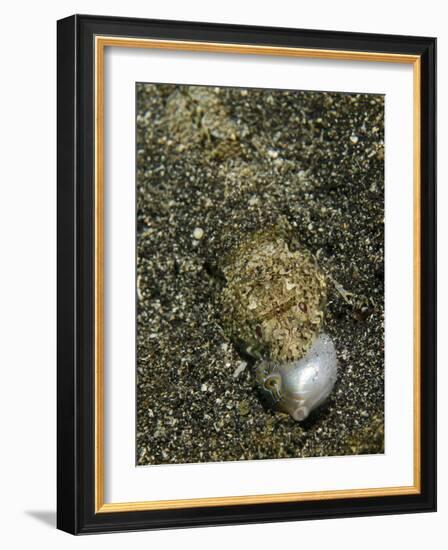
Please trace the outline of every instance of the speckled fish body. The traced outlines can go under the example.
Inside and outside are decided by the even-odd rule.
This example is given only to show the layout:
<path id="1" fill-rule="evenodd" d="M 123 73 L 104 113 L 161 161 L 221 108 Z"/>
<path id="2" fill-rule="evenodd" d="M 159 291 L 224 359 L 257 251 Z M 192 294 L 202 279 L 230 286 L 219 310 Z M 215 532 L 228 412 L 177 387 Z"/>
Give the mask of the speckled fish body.
<path id="1" fill-rule="evenodd" d="M 238 342 L 245 352 L 258 359 L 264 357 L 281 362 L 298 360 L 306 354 L 315 338 L 322 328 L 326 303 L 326 279 L 313 256 L 305 249 L 291 250 L 286 240 L 278 235 L 278 229 L 256 233 L 250 236 L 231 254 L 223 268 L 227 283 L 221 294 L 222 316 L 224 330 L 234 342 Z"/>

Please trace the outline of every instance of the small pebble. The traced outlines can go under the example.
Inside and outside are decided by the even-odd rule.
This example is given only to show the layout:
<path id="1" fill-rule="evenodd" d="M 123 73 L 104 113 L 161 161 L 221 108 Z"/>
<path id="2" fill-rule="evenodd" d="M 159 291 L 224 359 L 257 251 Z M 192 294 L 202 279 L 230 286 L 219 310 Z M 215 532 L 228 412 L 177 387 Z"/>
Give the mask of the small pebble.
<path id="1" fill-rule="evenodd" d="M 202 228 L 198 227 L 197 227 L 194 229 L 193 236 L 195 240 L 200 240 L 202 239 L 204 235 L 204 231 Z"/>
<path id="2" fill-rule="evenodd" d="M 258 197 L 254 196 L 249 199 L 249 204 L 250 206 L 254 206 L 254 205 L 258 204 L 259 200 Z"/>
<path id="3" fill-rule="evenodd" d="M 250 407 L 249 403 L 245 400 L 238 405 L 238 411 L 241 416 L 246 416 L 250 411 Z"/>

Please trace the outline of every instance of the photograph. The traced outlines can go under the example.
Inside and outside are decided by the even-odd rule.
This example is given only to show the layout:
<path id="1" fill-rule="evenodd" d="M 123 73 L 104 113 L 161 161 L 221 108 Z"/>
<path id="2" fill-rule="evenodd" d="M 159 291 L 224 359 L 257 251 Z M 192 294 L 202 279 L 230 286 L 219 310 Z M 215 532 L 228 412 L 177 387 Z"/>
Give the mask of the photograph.
<path id="1" fill-rule="evenodd" d="M 135 278 L 136 297 L 136 466 L 384 454 L 384 223 L 385 95 L 369 93 L 204 86 L 170 83 L 135 82 L 136 179 Z"/>

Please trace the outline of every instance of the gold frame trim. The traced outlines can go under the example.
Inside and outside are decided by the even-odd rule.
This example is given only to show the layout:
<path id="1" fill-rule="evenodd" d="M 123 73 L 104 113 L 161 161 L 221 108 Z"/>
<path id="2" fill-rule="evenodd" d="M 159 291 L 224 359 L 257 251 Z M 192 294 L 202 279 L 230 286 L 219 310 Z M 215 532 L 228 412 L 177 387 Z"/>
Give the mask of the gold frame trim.
<path id="1" fill-rule="evenodd" d="M 94 45 L 95 67 L 95 259 L 95 321 L 94 367 L 95 371 L 95 423 L 94 427 L 95 441 L 95 490 L 94 505 L 95 513 L 102 513 L 235 505 L 307 501 L 421 494 L 421 477 L 420 370 L 421 366 L 420 319 L 421 312 L 420 299 L 421 239 L 420 231 L 421 211 L 420 182 L 421 144 L 420 140 L 421 104 L 420 90 L 421 82 L 421 56 L 334 50 L 264 46 L 207 42 L 127 38 L 108 36 L 96 36 Z M 414 263 L 413 267 L 414 329 L 413 373 L 414 389 L 413 393 L 414 459 L 413 485 L 408 486 L 255 495 L 115 503 L 104 502 L 104 301 L 104 52 L 106 47 L 145 48 L 216 53 L 228 53 L 358 61 L 405 63 L 413 65 L 413 214 Z"/>

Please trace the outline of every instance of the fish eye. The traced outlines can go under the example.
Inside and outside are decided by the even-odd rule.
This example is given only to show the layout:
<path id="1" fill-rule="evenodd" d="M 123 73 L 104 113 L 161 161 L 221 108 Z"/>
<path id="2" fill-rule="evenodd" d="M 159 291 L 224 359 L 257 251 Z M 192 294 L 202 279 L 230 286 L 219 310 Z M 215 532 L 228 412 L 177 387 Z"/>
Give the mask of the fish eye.
<path id="1" fill-rule="evenodd" d="M 271 377 L 272 378 L 267 379 L 264 384 L 265 388 L 271 391 L 275 389 L 277 385 L 277 381 L 276 379 Z"/>
<path id="2" fill-rule="evenodd" d="M 282 382 L 281 377 L 278 373 L 274 373 L 267 376 L 260 380 L 260 387 L 263 391 L 263 397 L 266 398 L 271 408 L 275 408 L 282 399 Z"/>

